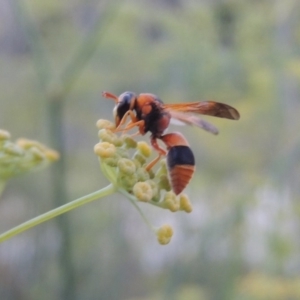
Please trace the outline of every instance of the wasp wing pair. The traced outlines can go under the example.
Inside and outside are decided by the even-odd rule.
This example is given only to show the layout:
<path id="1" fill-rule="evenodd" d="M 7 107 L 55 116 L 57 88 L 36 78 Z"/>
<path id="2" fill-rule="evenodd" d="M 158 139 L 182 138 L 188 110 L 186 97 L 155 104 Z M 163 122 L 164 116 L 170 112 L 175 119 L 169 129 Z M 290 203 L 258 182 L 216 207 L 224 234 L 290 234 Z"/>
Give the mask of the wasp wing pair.
<path id="1" fill-rule="evenodd" d="M 221 118 L 225 118 L 235 120 L 239 120 L 240 116 L 237 110 L 229 105 L 212 101 L 203 101 L 201 102 L 192 102 L 176 104 L 164 104 L 164 108 L 169 111 L 173 119 L 188 125 L 194 125 L 214 134 L 218 134 L 218 129 L 214 126 L 206 121 L 192 114 L 199 114 L 213 116 Z M 176 124 L 176 122 L 173 123 Z"/>
<path id="2" fill-rule="evenodd" d="M 213 101 L 208 101 L 192 102 L 173 104 L 164 104 L 155 94 L 141 94 L 138 96 L 131 92 L 126 92 L 120 95 L 119 97 L 109 92 L 103 92 L 102 95 L 106 98 L 114 99 L 117 108 L 115 112 L 116 124 L 118 126 L 127 111 L 134 110 L 136 105 L 142 107 L 151 103 L 156 103 L 157 108 L 160 112 L 167 111 L 170 115 L 174 124 L 181 124 L 194 125 L 214 134 L 218 134 L 218 129 L 214 126 L 206 121 L 203 120 L 194 114 L 199 114 L 206 115 L 235 120 L 240 118 L 239 112 L 234 108 L 226 104 Z M 143 99 L 142 101 L 138 103 L 139 99 Z M 175 123 L 174 120 L 180 121 Z"/>

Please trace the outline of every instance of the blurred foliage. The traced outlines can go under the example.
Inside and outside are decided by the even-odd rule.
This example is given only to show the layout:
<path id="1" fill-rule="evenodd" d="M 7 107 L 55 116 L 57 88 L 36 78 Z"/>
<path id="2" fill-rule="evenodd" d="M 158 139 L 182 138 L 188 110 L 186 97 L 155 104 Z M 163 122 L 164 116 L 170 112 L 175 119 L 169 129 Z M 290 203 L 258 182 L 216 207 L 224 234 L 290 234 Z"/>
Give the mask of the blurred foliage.
<path id="1" fill-rule="evenodd" d="M 112 117 L 113 103 L 101 98 L 101 90 L 107 90 L 117 94 L 127 90 L 157 93 L 166 103 L 211 99 L 230 104 L 240 111 L 242 119 L 237 122 L 209 118 L 220 130 L 219 136 L 215 137 L 196 129 L 171 126 L 170 130 L 180 130 L 189 141 L 197 159 L 197 171 L 187 191 L 193 204 L 193 212 L 180 218 L 148 207 L 149 214 L 156 223 L 172 223 L 175 232 L 172 242 L 162 249 L 144 226 L 136 226 L 141 222 L 135 211 L 125 203 L 120 195 L 110 197 L 105 201 L 97 202 L 70 213 L 72 257 L 74 272 L 74 288 L 77 299 L 206 299 L 210 300 L 299 299 L 300 249 L 299 162 L 300 152 L 299 124 L 300 36 L 300 1 L 174 0 L 137 1 L 131 0 L 115 2 L 115 11 L 102 25 L 99 19 L 107 18 L 107 1 L 57 1 L 18 0 L 23 10 L 19 11 L 14 8 L 16 1 L 0 0 L 0 83 L 1 95 L 0 128 L 6 128 L 15 136 L 25 136 L 39 140 L 52 147 L 49 136 L 48 107 L 41 92 L 41 72 L 47 71 L 45 78 L 47 92 L 59 92 L 62 73 L 76 55 L 96 24 L 100 23 L 101 33 L 95 40 L 95 53 L 83 63 L 68 93 L 64 104 L 62 129 L 65 154 L 67 184 L 70 200 L 105 186 L 107 182 L 100 172 L 93 153 L 93 146 L 97 140 L 96 119 Z M 0 299 L 60 299 L 63 282 L 58 255 L 63 241 L 59 228 L 52 221 L 0 246 Z M 12 179 L 0 201 L 0 227 L 3 231 L 53 207 L 52 188 L 49 184 L 49 173 L 24 178 Z M 33 49 L 37 49 L 47 57 L 40 62 Z M 28 39 L 28 31 L 37 35 L 38 41 Z M 20 18 L 27 12 L 30 27 Z"/>
<path id="2" fill-rule="evenodd" d="M 255 273 L 251 273 L 241 280 L 238 286 L 239 293 L 236 299 L 255 300 L 263 300 L 272 299 L 276 300 L 287 299 L 295 299 L 295 300 L 300 298 L 300 277 L 296 278 L 282 278 L 269 276 L 265 274 Z"/>

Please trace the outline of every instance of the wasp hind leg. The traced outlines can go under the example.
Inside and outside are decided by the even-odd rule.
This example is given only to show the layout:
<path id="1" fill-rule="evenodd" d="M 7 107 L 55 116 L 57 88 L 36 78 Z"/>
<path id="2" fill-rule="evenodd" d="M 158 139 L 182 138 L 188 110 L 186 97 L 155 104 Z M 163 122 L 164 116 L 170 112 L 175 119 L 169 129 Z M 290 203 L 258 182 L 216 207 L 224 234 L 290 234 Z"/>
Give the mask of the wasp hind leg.
<path id="1" fill-rule="evenodd" d="M 166 150 L 165 150 L 158 145 L 157 140 L 156 138 L 152 137 L 151 138 L 151 143 L 152 147 L 160 154 L 157 157 L 146 166 L 146 170 L 149 171 L 150 171 L 161 158 L 167 154 Z"/>

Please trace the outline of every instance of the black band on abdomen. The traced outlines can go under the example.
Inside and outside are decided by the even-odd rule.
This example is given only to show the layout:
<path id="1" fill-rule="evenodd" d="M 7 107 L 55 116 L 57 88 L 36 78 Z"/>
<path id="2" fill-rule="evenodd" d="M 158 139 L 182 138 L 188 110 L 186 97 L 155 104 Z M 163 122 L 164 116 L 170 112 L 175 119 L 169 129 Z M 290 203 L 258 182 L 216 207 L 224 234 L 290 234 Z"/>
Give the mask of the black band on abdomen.
<path id="1" fill-rule="evenodd" d="M 175 146 L 170 149 L 167 155 L 167 161 L 168 167 L 172 169 L 174 166 L 179 165 L 190 165 L 194 166 L 195 164 L 195 160 L 194 155 L 190 148 L 187 146 L 182 145 L 178 146 Z"/>

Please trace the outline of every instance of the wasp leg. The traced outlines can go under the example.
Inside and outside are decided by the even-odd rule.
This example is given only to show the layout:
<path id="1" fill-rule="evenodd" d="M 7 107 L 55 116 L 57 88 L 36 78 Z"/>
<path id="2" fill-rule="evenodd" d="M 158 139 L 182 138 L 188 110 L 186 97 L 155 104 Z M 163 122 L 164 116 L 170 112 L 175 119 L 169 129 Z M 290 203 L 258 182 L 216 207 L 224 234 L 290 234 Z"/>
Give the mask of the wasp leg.
<path id="1" fill-rule="evenodd" d="M 132 135 L 133 138 L 139 134 L 144 134 L 144 121 L 142 120 L 138 120 L 133 112 L 133 111 L 130 110 L 126 112 L 120 122 L 120 123 L 117 128 L 112 131 L 115 132 L 121 132 L 122 130 L 122 134 L 136 126 L 140 127 L 139 128 L 139 131 Z M 125 124 L 128 117 L 129 115 L 131 119 L 130 122 L 124 127 L 126 128 L 121 128 L 123 124 Z"/>
<path id="2" fill-rule="evenodd" d="M 122 131 L 122 135 L 123 134 L 131 129 L 135 127 L 137 127 L 139 128 L 139 132 L 134 134 L 133 136 L 137 135 L 138 133 L 142 135 L 146 134 L 144 132 L 145 121 L 144 120 L 140 120 L 136 122 L 134 122 L 130 121 L 126 126 L 125 128 L 119 128 L 119 125 L 114 131 L 114 132 L 118 132 Z"/>
<path id="3" fill-rule="evenodd" d="M 135 115 L 133 111 L 129 110 L 124 114 L 124 115 L 120 122 L 118 126 L 114 131 L 115 132 L 117 132 L 125 130 L 126 131 L 130 129 L 126 129 L 128 128 L 126 127 L 130 125 L 138 122 L 138 120 Z M 125 124 L 128 117 L 129 115 L 131 119 L 131 120 L 124 129 L 121 129 L 122 125 Z"/>
<path id="4" fill-rule="evenodd" d="M 138 130 L 137 132 L 129 136 L 132 138 L 137 136 L 141 134 L 140 133 Z M 130 124 L 130 123 L 129 122 L 129 124 Z"/>
<path id="5" fill-rule="evenodd" d="M 102 94 L 103 97 L 105 98 L 109 98 L 114 100 L 117 105 L 118 100 L 118 97 L 115 95 L 109 92 L 107 92 L 103 91 Z"/>
<path id="6" fill-rule="evenodd" d="M 157 157 L 146 166 L 146 170 L 148 171 L 152 169 L 155 164 L 160 160 L 162 156 L 165 156 L 167 152 L 162 148 L 158 145 L 157 140 L 156 138 L 152 137 L 151 138 L 151 144 L 154 149 L 159 153 L 158 157 Z"/>

